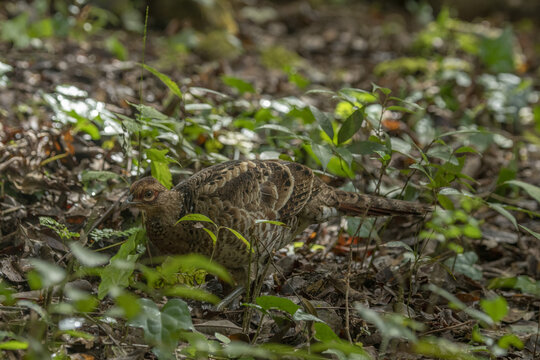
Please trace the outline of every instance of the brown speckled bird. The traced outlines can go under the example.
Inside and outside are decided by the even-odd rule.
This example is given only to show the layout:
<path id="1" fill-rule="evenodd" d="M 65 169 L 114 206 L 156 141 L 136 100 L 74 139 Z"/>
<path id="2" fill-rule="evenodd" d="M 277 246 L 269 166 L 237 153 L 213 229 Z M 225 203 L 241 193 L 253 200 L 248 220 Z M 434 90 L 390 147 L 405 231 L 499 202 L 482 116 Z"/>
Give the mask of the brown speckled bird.
<path id="1" fill-rule="evenodd" d="M 267 259 L 268 255 L 290 243 L 298 233 L 311 224 L 320 223 L 341 215 L 359 216 L 412 215 L 422 216 L 431 211 L 431 207 L 418 203 L 396 200 L 344 191 L 328 186 L 307 167 L 298 163 L 276 160 L 252 160 L 248 161 L 230 161 L 206 168 L 168 190 L 155 179 L 151 177 L 142 178 L 131 185 L 128 203 L 145 211 L 147 233 L 151 242 L 164 254 L 200 253 L 210 257 L 227 268 L 238 283 L 245 279 L 250 256 L 245 243 L 228 230 L 220 231 L 216 249 L 209 235 L 193 221 L 177 222 L 180 218 L 191 213 L 202 214 L 210 218 L 218 225 L 233 228 L 253 243 L 255 252 L 251 259 Z M 283 226 L 256 220 L 275 220 L 287 225 Z"/>

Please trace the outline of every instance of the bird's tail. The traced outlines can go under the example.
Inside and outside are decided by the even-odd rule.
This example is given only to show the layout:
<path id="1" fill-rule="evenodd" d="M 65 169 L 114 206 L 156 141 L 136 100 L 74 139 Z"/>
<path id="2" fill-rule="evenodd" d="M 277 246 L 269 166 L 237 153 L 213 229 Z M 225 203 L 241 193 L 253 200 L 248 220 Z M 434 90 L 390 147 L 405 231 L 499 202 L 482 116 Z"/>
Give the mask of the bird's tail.
<path id="1" fill-rule="evenodd" d="M 377 196 L 354 193 L 336 189 L 332 189 L 334 196 L 328 197 L 332 203 L 328 203 L 327 206 L 333 207 L 338 210 L 341 214 L 349 216 L 379 216 L 402 215 L 408 215 L 423 216 L 434 210 L 432 206 L 415 202 L 391 199 Z"/>

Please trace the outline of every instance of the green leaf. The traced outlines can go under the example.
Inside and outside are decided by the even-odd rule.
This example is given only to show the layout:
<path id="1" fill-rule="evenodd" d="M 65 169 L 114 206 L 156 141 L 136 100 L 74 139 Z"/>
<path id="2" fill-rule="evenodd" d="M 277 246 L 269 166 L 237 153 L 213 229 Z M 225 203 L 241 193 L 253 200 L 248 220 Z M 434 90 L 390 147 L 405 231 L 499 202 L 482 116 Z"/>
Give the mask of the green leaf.
<path id="1" fill-rule="evenodd" d="M 212 224 L 217 226 L 211 219 L 204 215 L 200 214 L 187 214 L 177 221 L 177 223 L 185 221 L 196 221 L 207 222 L 212 223 Z"/>
<path id="2" fill-rule="evenodd" d="M 62 268 L 56 265 L 43 260 L 37 259 L 30 259 L 30 262 L 33 267 L 40 275 L 41 281 L 43 287 L 47 287 L 58 284 L 64 280 L 66 276 L 66 271 Z"/>
<path id="3" fill-rule="evenodd" d="M 237 231 L 233 229 L 228 227 L 223 227 L 226 229 L 230 231 L 231 232 L 246 245 L 248 253 L 249 251 L 254 252 L 254 250 L 251 246 L 250 242 L 241 234 Z"/>
<path id="4" fill-rule="evenodd" d="M 142 67 L 150 72 L 161 80 L 173 93 L 181 99 L 182 99 L 183 96 L 177 84 L 168 77 L 167 75 L 163 74 L 157 70 L 145 64 L 141 64 Z"/>
<path id="5" fill-rule="evenodd" d="M 506 182 L 503 184 L 508 184 L 517 186 L 523 189 L 524 190 L 539 203 L 540 203 L 540 188 L 536 186 L 517 180 L 511 180 Z"/>
<path id="6" fill-rule="evenodd" d="M 428 337 L 420 340 L 417 343 L 413 344 L 413 349 L 416 354 L 424 355 L 428 358 L 433 359 L 477 360 L 485 359 L 483 358 L 479 358 L 472 354 L 470 347 L 462 344 L 452 342 L 442 338 Z"/>
<path id="7" fill-rule="evenodd" d="M 242 79 L 230 76 L 222 76 L 221 79 L 225 85 L 232 87 L 236 89 L 237 89 L 240 94 L 246 93 L 254 93 L 255 91 L 254 87 L 249 83 Z"/>
<path id="8" fill-rule="evenodd" d="M 338 144 L 343 143 L 351 138 L 361 127 L 364 119 L 364 115 L 362 111 L 358 109 L 351 114 L 345 121 L 340 129 L 338 133 Z"/>
<path id="9" fill-rule="evenodd" d="M 309 107 L 314 117 L 321 128 L 328 136 L 332 141 L 334 137 L 334 132 L 332 124 L 330 120 L 327 115 L 315 107 L 311 106 Z"/>
<path id="10" fill-rule="evenodd" d="M 172 186 L 172 175 L 170 172 L 168 164 L 175 161 L 165 156 L 169 150 L 167 149 L 160 150 L 153 148 L 145 149 L 145 153 L 150 161 L 151 169 L 151 175 L 155 178 L 169 190 Z"/>
<path id="11" fill-rule="evenodd" d="M 125 319 L 130 320 L 136 317 L 141 311 L 141 307 L 137 300 L 139 299 L 128 292 L 123 292 L 114 298 L 116 305 L 122 309 Z"/>
<path id="12" fill-rule="evenodd" d="M 163 307 L 160 311 L 156 304 L 152 300 L 143 298 L 138 301 L 142 309 L 139 315 L 128 323 L 132 326 L 139 327 L 144 330 L 144 337 L 147 344 L 156 348 L 164 356 L 171 356 L 176 347 L 182 331 L 189 331 L 194 330 L 189 309 L 186 303 L 180 299 L 170 299 Z"/>
<path id="13" fill-rule="evenodd" d="M 294 313 L 293 318 L 293 320 L 298 321 L 308 321 L 321 322 L 325 322 L 316 316 L 308 313 L 307 313 L 301 309 L 299 309 Z"/>
<path id="14" fill-rule="evenodd" d="M 500 296 L 498 296 L 491 299 L 480 299 L 480 305 L 485 312 L 491 317 L 494 322 L 498 322 L 502 320 L 506 316 L 508 312 L 508 305 L 506 299 Z"/>
<path id="15" fill-rule="evenodd" d="M 314 337 L 319 341 L 325 342 L 336 341 L 340 340 L 340 339 L 331 328 L 327 324 L 319 322 L 318 322 L 313 325 L 315 330 Z"/>
<path id="16" fill-rule="evenodd" d="M 369 141 L 362 141 L 356 142 L 349 146 L 350 151 L 357 154 L 364 155 L 368 155 L 373 154 L 377 152 L 385 152 L 386 149 L 384 145 L 380 144 L 379 142 L 371 141 L 367 140 Z"/>
<path id="17" fill-rule="evenodd" d="M 105 41 L 105 46 L 107 50 L 117 58 L 122 61 L 124 61 L 128 59 L 128 52 L 126 47 L 120 42 L 116 36 L 109 36 Z"/>
<path id="18" fill-rule="evenodd" d="M 484 313 L 473 308 L 468 307 L 461 301 L 457 297 L 445 290 L 433 284 L 428 284 L 427 287 L 429 290 L 443 297 L 449 301 L 454 308 L 461 310 L 468 314 L 470 316 L 489 325 L 493 325 L 494 323 L 490 316 Z"/>
<path id="19" fill-rule="evenodd" d="M 210 230 L 206 228 L 203 228 L 204 231 L 208 233 L 208 234 L 211 238 L 214 246 L 216 245 L 217 241 L 217 237 L 214 232 L 213 232 Z"/>
<path id="20" fill-rule="evenodd" d="M 101 280 L 98 289 L 98 299 L 102 300 L 113 288 L 126 288 L 129 284 L 129 279 L 135 267 L 135 263 L 139 256 L 139 254 L 135 254 L 139 245 L 143 244 L 146 234 L 143 228 L 132 234 L 124 244 L 123 243 L 116 255 L 111 258 L 109 265 L 106 266 L 100 274 Z"/>
<path id="21" fill-rule="evenodd" d="M 107 264 L 109 260 L 108 256 L 88 249 L 84 247 L 77 242 L 70 242 L 69 246 L 73 254 L 82 265 L 90 267 L 95 267 Z"/>
<path id="22" fill-rule="evenodd" d="M 381 87 L 373 83 L 372 84 L 372 89 L 373 87 L 372 93 L 376 93 L 377 90 L 381 91 L 384 95 L 388 96 L 391 92 L 391 90 L 387 88 L 383 87 Z"/>
<path id="23" fill-rule="evenodd" d="M 482 272 L 473 265 L 478 261 L 478 255 L 474 252 L 470 251 L 462 254 L 457 254 L 455 259 L 453 258 L 448 259 L 443 263 L 449 268 L 453 268 L 455 273 L 463 274 L 474 280 L 478 281 L 482 279 Z"/>
<path id="24" fill-rule="evenodd" d="M 321 163 L 324 171 L 327 167 L 329 162 L 333 155 L 330 149 L 326 146 L 313 143 L 311 145 L 313 152 Z"/>
<path id="25" fill-rule="evenodd" d="M 488 206 L 493 209 L 506 218 L 513 224 L 516 230 L 518 230 L 518 226 L 516 218 L 500 204 L 496 203 L 487 203 Z"/>
<path id="26" fill-rule="evenodd" d="M 527 294 L 531 294 L 535 296 L 540 298 L 540 280 L 535 281 L 535 280 L 523 275 L 522 276 L 505 278 L 495 278 L 491 280 L 488 286 L 489 289 L 502 288 L 508 288 L 517 289 Z"/>
<path id="27" fill-rule="evenodd" d="M 12 340 L 0 343 L 0 350 L 24 350 L 28 348 L 29 343 L 25 341 L 21 341 Z"/>
<path id="28" fill-rule="evenodd" d="M 394 105 L 392 106 L 388 106 L 386 109 L 388 110 L 401 112 L 414 114 L 415 112 L 415 111 L 402 106 Z"/>
<path id="29" fill-rule="evenodd" d="M 263 310 L 267 311 L 272 308 L 275 308 L 286 312 L 290 314 L 290 315 L 294 315 L 299 308 L 300 310 L 300 306 L 293 303 L 291 300 L 275 296 L 266 295 L 268 296 L 261 296 L 256 298 L 256 304 L 260 306 Z"/>
<path id="30" fill-rule="evenodd" d="M 255 224 L 270 224 L 278 226 L 288 227 L 288 225 L 282 222 L 273 220 L 257 219 L 259 220 L 255 220 Z"/>
<path id="31" fill-rule="evenodd" d="M 522 225 L 519 225 L 519 227 L 526 231 L 537 239 L 540 240 L 540 233 L 538 233 Z"/>
<path id="32" fill-rule="evenodd" d="M 524 345 L 520 338 L 513 334 L 507 334 L 498 339 L 498 346 L 502 348 L 503 349 L 509 349 L 511 345 L 515 348 L 520 350 L 523 349 Z"/>
<path id="33" fill-rule="evenodd" d="M 498 73 L 506 72 L 511 73 L 515 71 L 514 54 L 514 38 L 513 33 L 510 27 L 507 27 L 498 38 L 493 38 L 485 37 L 480 43 L 479 52 L 479 56 L 481 60 L 487 67 L 491 71 Z"/>

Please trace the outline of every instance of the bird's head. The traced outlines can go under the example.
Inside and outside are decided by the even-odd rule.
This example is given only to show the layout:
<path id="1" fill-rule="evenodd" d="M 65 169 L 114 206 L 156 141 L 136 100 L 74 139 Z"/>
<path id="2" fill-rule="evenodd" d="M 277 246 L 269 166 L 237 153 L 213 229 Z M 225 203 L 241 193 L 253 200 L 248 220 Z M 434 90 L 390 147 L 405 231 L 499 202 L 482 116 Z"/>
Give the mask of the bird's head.
<path id="1" fill-rule="evenodd" d="M 129 195 L 124 205 L 128 207 L 137 207 L 146 211 L 150 211 L 158 209 L 166 204 L 166 196 L 162 196 L 169 191 L 159 181 L 152 177 L 145 177 L 133 183 L 130 188 Z"/>

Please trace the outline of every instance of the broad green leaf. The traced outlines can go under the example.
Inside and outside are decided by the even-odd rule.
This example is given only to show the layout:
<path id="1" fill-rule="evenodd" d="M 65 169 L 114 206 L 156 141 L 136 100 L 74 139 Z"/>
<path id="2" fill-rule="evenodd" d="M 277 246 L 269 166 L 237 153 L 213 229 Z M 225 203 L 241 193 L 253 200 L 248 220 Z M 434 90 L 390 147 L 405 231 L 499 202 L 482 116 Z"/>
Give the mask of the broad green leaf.
<path id="1" fill-rule="evenodd" d="M 135 263 L 140 254 L 136 254 L 139 245 L 143 244 L 146 234 L 143 228 L 140 230 L 130 236 L 126 242 L 122 245 L 116 255 L 111 258 L 109 265 L 106 266 L 100 274 L 101 280 L 98 289 L 98 299 L 102 300 L 113 288 L 126 288 L 129 284 L 129 279 L 135 267 Z"/>
<path id="2" fill-rule="evenodd" d="M 166 75 L 151 67 L 145 64 L 141 64 L 142 67 L 160 79 L 173 93 L 181 99 L 182 99 L 183 96 L 177 84 Z"/>
<path id="3" fill-rule="evenodd" d="M 485 312 L 491 317 L 494 322 L 498 322 L 502 320 L 506 316 L 508 312 L 508 305 L 506 300 L 502 296 L 498 296 L 491 299 L 480 299 L 480 305 Z"/>
<path id="4" fill-rule="evenodd" d="M 540 187 L 535 186 L 518 180 L 511 180 L 504 183 L 517 186 L 523 189 L 524 190 L 539 203 L 540 203 Z"/>
<path id="5" fill-rule="evenodd" d="M 123 314 L 125 319 L 130 320 L 136 317 L 141 311 L 141 307 L 137 300 L 137 297 L 128 292 L 123 292 L 114 298 L 117 306 L 123 310 Z"/>
<path id="6" fill-rule="evenodd" d="M 109 256 L 88 249 L 84 247 L 77 242 L 70 242 L 69 246 L 73 254 L 82 265 L 90 267 L 95 267 L 107 264 L 109 260 Z"/>
<path id="7" fill-rule="evenodd" d="M 520 338 L 518 337 L 514 334 L 504 334 L 498 341 L 497 345 L 503 349 L 510 349 L 510 346 L 513 346 L 515 348 L 520 350 L 523 349 L 524 345 Z"/>
<path id="8" fill-rule="evenodd" d="M 157 350 L 160 358 L 165 357 L 171 357 L 172 353 L 176 347 L 182 331 L 189 331 L 194 330 L 189 309 L 186 303 L 180 299 L 170 299 L 163 307 L 160 311 L 157 305 L 151 299 L 141 298 L 138 302 L 142 309 L 139 315 L 128 323 L 132 326 L 143 328 L 145 342 Z"/>
<path id="9" fill-rule="evenodd" d="M 298 321 L 306 321 L 323 322 L 323 323 L 325 322 L 317 317 L 317 316 L 307 313 L 301 309 L 299 309 L 294 313 L 293 318 L 293 320 Z"/>
<path id="10" fill-rule="evenodd" d="M 372 93 L 376 93 L 377 90 L 381 91 L 384 95 L 388 96 L 391 92 L 391 90 L 387 88 L 383 87 L 381 87 L 373 83 L 372 84 L 372 89 L 373 87 Z"/>
<path id="11" fill-rule="evenodd" d="M 326 146 L 313 143 L 311 145 L 313 152 L 321 163 L 323 170 L 326 170 L 327 167 L 329 162 L 333 155 L 330 149 Z"/>
<path id="12" fill-rule="evenodd" d="M 385 146 L 379 143 L 379 142 L 372 141 L 366 140 L 368 141 L 363 141 L 355 142 L 349 146 L 350 151 L 356 154 L 363 155 L 368 155 L 373 154 L 377 152 L 383 152 L 386 150 Z"/>
<path id="13" fill-rule="evenodd" d="M 330 327 L 326 324 L 321 322 L 318 322 L 313 325 L 315 331 L 314 336 L 318 341 L 327 342 L 332 341 L 336 341 L 340 340 L 340 339 Z"/>
<path id="14" fill-rule="evenodd" d="M 482 272 L 473 265 L 478 261 L 478 255 L 471 251 L 461 254 L 457 254 L 455 259 L 453 258 L 447 259 L 444 264 L 449 268 L 453 268 L 455 273 L 463 274 L 474 280 L 478 281 L 482 279 Z"/>
<path id="15" fill-rule="evenodd" d="M 295 304 L 290 300 L 285 298 L 274 296 L 266 295 L 268 296 L 263 296 L 257 297 L 255 301 L 257 305 L 259 305 L 263 310 L 267 311 L 272 308 L 275 308 L 286 312 L 290 314 L 290 315 L 294 315 L 299 308 L 300 310 L 300 306 Z"/>
<path id="16" fill-rule="evenodd" d="M 489 70 L 498 73 L 502 73 L 506 72 L 511 73 L 515 71 L 514 54 L 514 38 L 513 33 L 510 27 L 507 27 L 498 38 L 485 37 L 480 43 L 479 52 L 479 56 L 482 62 L 487 66 Z"/>
<path id="17" fill-rule="evenodd" d="M 340 129 L 338 133 L 338 145 L 350 139 L 361 127 L 364 119 L 364 115 L 362 110 L 358 109 L 351 114 L 345 121 Z"/>
<path id="18" fill-rule="evenodd" d="M 334 132 L 333 127 L 331 121 L 326 114 L 315 107 L 310 105 L 310 109 L 314 117 L 321 128 L 328 136 L 332 141 L 334 138 Z"/>
<path id="19" fill-rule="evenodd" d="M 506 288 L 517 289 L 527 294 L 531 294 L 539 298 L 540 298 L 540 280 L 536 280 L 532 279 L 527 276 L 522 275 L 522 276 L 513 277 L 505 278 L 495 278 L 491 280 L 488 286 L 489 289 Z"/>
<path id="20" fill-rule="evenodd" d="M 175 161 L 165 156 L 169 150 L 165 149 L 161 150 L 153 148 L 145 149 L 145 153 L 150 161 L 151 169 L 152 176 L 155 178 L 169 190 L 172 186 L 172 175 L 170 172 L 168 164 Z"/>

